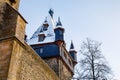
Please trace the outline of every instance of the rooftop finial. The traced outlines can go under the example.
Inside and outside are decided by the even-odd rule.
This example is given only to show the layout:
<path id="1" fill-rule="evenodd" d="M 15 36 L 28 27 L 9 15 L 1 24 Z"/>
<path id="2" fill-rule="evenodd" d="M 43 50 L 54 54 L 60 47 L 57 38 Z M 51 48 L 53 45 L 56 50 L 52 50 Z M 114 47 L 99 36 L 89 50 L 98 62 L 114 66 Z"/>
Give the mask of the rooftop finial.
<path id="1" fill-rule="evenodd" d="M 54 12 L 52 8 L 49 10 L 50 17 L 51 15 L 52 19 L 53 17 Z"/>
<path id="2" fill-rule="evenodd" d="M 62 24 L 60 20 L 60 17 L 58 17 L 58 21 L 56 25 L 57 26 L 62 26 Z"/>
<path id="3" fill-rule="evenodd" d="M 71 41 L 70 49 L 74 49 L 74 46 L 72 40 Z"/>

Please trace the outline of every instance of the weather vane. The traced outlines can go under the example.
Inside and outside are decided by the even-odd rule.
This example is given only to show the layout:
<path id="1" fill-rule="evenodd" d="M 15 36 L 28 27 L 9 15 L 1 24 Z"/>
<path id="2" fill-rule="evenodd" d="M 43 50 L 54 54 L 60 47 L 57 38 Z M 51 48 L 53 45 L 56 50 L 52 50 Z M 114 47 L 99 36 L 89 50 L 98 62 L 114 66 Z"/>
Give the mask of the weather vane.
<path id="1" fill-rule="evenodd" d="M 51 15 L 52 19 L 53 17 L 54 12 L 52 8 L 49 10 L 50 17 Z"/>

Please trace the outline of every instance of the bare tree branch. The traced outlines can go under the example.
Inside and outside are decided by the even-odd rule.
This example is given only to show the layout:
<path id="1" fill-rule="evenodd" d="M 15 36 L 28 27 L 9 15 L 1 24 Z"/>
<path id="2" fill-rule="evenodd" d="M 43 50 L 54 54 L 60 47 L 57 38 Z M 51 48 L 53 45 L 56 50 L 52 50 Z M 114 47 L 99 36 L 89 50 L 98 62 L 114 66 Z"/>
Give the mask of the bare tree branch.
<path id="1" fill-rule="evenodd" d="M 97 42 L 98 41 L 94 41 L 92 40 L 87 38 L 86 41 L 85 43 L 85 41 L 83 42 L 81 47 L 80 52 L 83 56 L 83 58 L 79 61 L 79 65 L 81 66 L 77 67 L 80 69 L 76 69 L 76 73 L 80 76 L 79 77 L 78 76 L 79 80 L 96 80 L 107 79 L 109 78 L 108 74 L 109 75 L 112 73 L 110 68 L 107 64 L 104 57 L 101 53 L 101 47 L 100 49 L 101 43 Z"/>

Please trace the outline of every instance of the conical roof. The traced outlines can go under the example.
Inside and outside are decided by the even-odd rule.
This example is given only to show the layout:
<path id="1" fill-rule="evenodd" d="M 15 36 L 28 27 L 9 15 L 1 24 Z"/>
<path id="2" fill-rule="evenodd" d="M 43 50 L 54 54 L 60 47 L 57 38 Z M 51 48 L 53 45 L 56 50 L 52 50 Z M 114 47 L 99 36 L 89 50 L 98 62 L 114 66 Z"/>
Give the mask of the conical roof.
<path id="1" fill-rule="evenodd" d="M 76 53 L 77 53 L 74 47 L 73 41 L 71 41 L 70 48 L 69 52 L 74 51 Z"/>
<path id="2" fill-rule="evenodd" d="M 57 26 L 62 26 L 62 24 L 60 18 L 61 17 L 58 17 L 58 21 L 56 25 Z"/>
<path id="3" fill-rule="evenodd" d="M 71 40 L 70 50 L 75 48 L 74 47 L 74 46 L 72 41 Z"/>

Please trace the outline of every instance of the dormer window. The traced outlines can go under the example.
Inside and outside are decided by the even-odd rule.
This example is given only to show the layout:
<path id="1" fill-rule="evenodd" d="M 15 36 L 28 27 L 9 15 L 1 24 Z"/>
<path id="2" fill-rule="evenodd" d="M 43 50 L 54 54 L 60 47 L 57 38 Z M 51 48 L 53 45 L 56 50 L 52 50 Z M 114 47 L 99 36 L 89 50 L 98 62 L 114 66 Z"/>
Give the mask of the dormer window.
<path id="1" fill-rule="evenodd" d="M 38 34 L 38 42 L 40 42 L 44 41 L 45 37 L 45 35 L 43 34 Z"/>
<path id="2" fill-rule="evenodd" d="M 45 26 L 43 27 L 48 27 L 50 25 L 47 23 L 42 24 Z"/>
<path id="3" fill-rule="evenodd" d="M 43 30 L 46 31 L 49 25 L 47 21 L 47 17 L 46 17 L 44 22 L 43 25 Z"/>
<path id="4" fill-rule="evenodd" d="M 43 30 L 46 31 L 49 25 L 47 24 L 43 24 Z"/>

